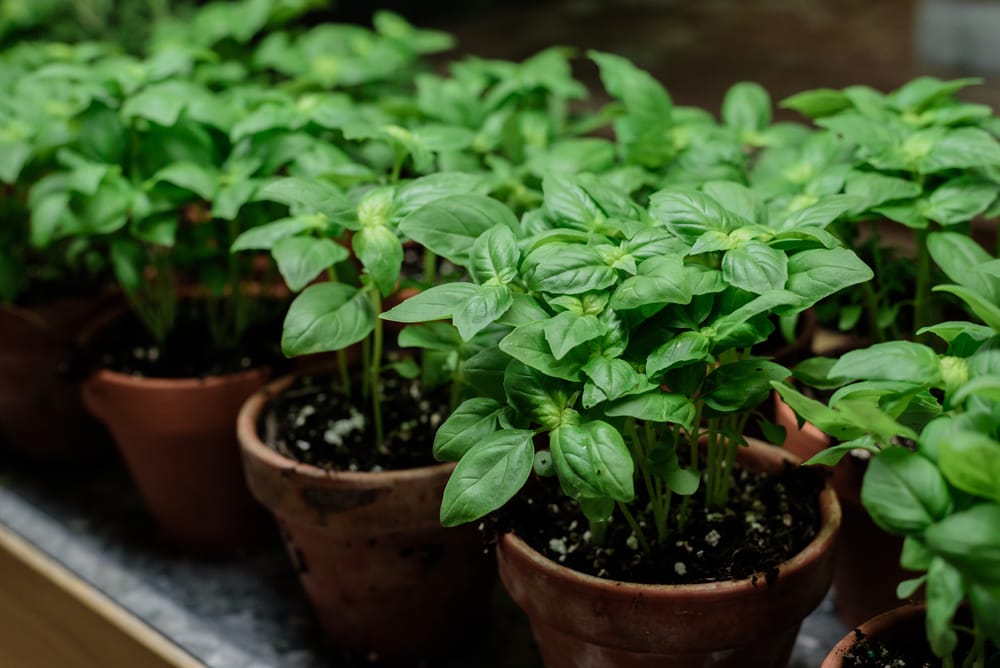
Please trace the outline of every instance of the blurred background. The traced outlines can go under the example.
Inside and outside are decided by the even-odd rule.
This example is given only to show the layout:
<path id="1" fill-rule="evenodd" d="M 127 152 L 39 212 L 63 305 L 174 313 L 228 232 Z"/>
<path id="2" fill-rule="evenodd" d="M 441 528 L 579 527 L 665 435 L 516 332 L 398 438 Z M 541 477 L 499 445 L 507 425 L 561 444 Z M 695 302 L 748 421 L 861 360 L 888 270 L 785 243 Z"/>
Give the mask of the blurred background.
<path id="1" fill-rule="evenodd" d="M 335 20 L 367 24 L 376 9 L 394 9 L 422 27 L 445 29 L 457 36 L 457 53 L 518 60 L 554 43 L 584 49 L 595 48 L 625 55 L 663 81 L 677 102 L 717 110 L 725 90 L 735 81 L 752 80 L 762 83 L 778 99 L 804 89 L 866 84 L 886 91 L 921 73 L 942 76 L 983 76 L 985 83 L 964 95 L 968 99 L 1000 107 L 1000 0 L 671 0 L 343 0 L 309 14 L 310 21 Z M 200 2 L 183 0 L 0 0 L 0 23 L 11 27 L 0 41 L 10 41 L 43 34 L 69 40 L 112 37 L 137 50 L 147 37 L 149 18 L 167 13 L 183 16 Z M 579 77 L 596 84 L 596 68 L 581 61 Z M 454 52 L 440 56 L 440 61 L 454 57 Z"/>

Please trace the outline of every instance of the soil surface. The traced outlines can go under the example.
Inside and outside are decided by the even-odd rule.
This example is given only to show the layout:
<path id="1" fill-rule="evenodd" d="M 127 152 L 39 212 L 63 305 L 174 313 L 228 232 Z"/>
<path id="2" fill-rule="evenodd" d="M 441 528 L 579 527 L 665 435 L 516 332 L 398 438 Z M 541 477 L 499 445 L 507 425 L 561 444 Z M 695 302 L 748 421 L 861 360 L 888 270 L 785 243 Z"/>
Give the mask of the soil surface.
<path id="1" fill-rule="evenodd" d="M 574 502 L 564 496 L 553 479 L 537 480 L 488 522 L 501 531 L 512 530 L 545 556 L 574 570 L 618 581 L 654 584 L 689 584 L 749 578 L 771 578 L 777 575 L 778 566 L 802 550 L 817 534 L 821 521 L 818 495 L 825 482 L 822 470 L 789 466 L 772 475 L 754 473 L 736 465 L 732 496 L 724 510 L 706 510 L 702 488 L 691 498 L 689 516 L 683 531 L 675 531 L 672 537 L 644 554 L 620 513 L 616 511 L 602 546 L 589 543 L 588 523 Z M 650 524 L 643 513 L 636 513 L 640 526 Z M 676 512 L 680 504 L 675 496 L 672 527 L 676 526 Z"/>
<path id="2" fill-rule="evenodd" d="M 937 668 L 941 665 L 940 660 L 933 657 L 925 643 L 919 642 L 893 643 L 889 645 L 883 642 L 869 639 L 859 630 L 855 628 L 854 633 L 857 641 L 843 657 L 843 665 L 847 668 Z"/>
<path id="3" fill-rule="evenodd" d="M 372 404 L 360 396 L 361 378 L 352 379 L 353 396 L 349 398 L 339 389 L 339 379 L 328 377 L 303 377 L 275 400 L 262 425 L 266 443 L 280 453 L 293 459 L 329 470 L 373 472 L 413 468 L 435 464 L 432 452 L 434 433 L 450 412 L 447 388 L 437 388 L 425 394 L 419 380 L 408 380 L 393 376 L 384 378 L 382 412 L 385 438 L 382 447 L 376 447 Z"/>
<path id="4" fill-rule="evenodd" d="M 276 370 L 276 374 L 291 365 L 280 353 L 282 325 L 286 304 L 275 303 L 262 310 L 237 344 L 221 347 L 213 346 L 208 326 L 201 309 L 190 302 L 183 302 L 176 325 L 164 344 L 160 345 L 134 315 L 128 314 L 103 330 L 95 340 L 87 354 L 89 367 L 107 369 L 128 375 L 155 378 L 198 378 L 236 373 L 254 368 L 269 366 Z"/>

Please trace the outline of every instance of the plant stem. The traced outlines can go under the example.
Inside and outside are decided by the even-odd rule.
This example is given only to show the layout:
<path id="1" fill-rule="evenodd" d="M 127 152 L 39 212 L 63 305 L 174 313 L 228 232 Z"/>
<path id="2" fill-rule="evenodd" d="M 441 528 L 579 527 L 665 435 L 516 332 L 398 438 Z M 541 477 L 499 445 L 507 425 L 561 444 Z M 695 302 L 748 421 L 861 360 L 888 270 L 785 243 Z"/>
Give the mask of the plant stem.
<path id="1" fill-rule="evenodd" d="M 341 384 L 341 388 L 344 395 L 349 398 L 351 397 L 351 389 L 346 351 L 345 349 L 336 350 L 337 362 Z"/>
<path id="2" fill-rule="evenodd" d="M 617 504 L 619 509 L 629 525 L 640 544 L 644 552 L 649 552 L 650 548 L 649 544 L 637 522 L 632 514 L 628 509 L 627 505 L 619 501 Z"/>
<path id="3" fill-rule="evenodd" d="M 873 286 L 871 281 L 865 281 L 862 286 L 865 302 L 865 308 L 869 322 L 869 330 L 875 342 L 884 342 L 886 339 L 885 333 L 879 323 L 879 312 L 878 297 Z"/>
<path id="4" fill-rule="evenodd" d="M 383 321 L 376 316 L 373 334 L 373 348 L 369 362 L 370 379 L 369 383 L 372 395 L 373 418 L 375 423 L 376 442 L 378 448 L 382 448 L 384 444 L 384 437 L 381 406 L 381 367 L 383 348 Z M 378 290 L 373 287 L 369 293 L 375 314 L 381 313 L 381 296 Z"/>
<path id="5" fill-rule="evenodd" d="M 423 275 L 424 283 L 429 287 L 434 286 L 437 276 L 437 258 L 436 254 L 428 249 L 424 248 L 423 253 Z"/>
<path id="6" fill-rule="evenodd" d="M 927 242 L 930 230 L 930 226 L 916 231 L 916 238 L 918 255 L 917 260 L 917 273 L 915 291 L 914 311 L 913 334 L 928 324 L 929 317 L 931 278 L 930 256 Z"/>

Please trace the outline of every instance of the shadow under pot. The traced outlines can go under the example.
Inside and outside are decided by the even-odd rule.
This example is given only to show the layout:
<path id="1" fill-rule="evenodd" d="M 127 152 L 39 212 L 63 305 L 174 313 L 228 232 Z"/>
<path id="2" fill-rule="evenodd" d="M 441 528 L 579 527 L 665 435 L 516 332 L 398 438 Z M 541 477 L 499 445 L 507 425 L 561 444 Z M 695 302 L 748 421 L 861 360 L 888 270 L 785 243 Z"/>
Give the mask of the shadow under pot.
<path id="1" fill-rule="evenodd" d="M 85 409 L 80 398 L 80 379 L 75 372 L 76 340 L 86 325 L 118 299 L 112 295 L 61 298 L 31 307 L 0 306 L 0 440 L 21 456 L 49 463 L 81 461 L 110 451 L 107 435 Z"/>
<path id="2" fill-rule="evenodd" d="M 82 383 L 85 407 L 107 426 L 136 486 L 165 538 L 184 552 L 207 557 L 226 557 L 241 553 L 270 537 L 266 514 L 253 499 L 243 477 L 235 429 L 236 419 L 243 402 L 269 380 L 270 368 L 252 368 L 240 372 L 200 377 L 162 378 L 137 376 L 107 369 L 96 370 Z M 107 319 L 96 325 L 86 340 L 93 342 L 114 320 Z"/>
<path id="3" fill-rule="evenodd" d="M 799 553 L 779 566 L 778 576 L 768 583 L 763 577 L 700 584 L 656 585 L 622 582 L 599 578 L 563 566 L 537 552 L 514 533 L 504 534 L 497 548 L 500 577 L 514 601 L 526 612 L 547 668 L 774 668 L 787 666 L 802 620 L 823 601 L 833 576 L 833 549 L 840 522 L 840 510 L 833 490 L 826 484 L 819 497 L 821 525 L 816 537 Z M 794 458 L 771 445 L 752 441 L 750 448 L 739 448 L 740 460 L 755 471 L 775 471 Z"/>
<path id="4" fill-rule="evenodd" d="M 455 464 L 442 464 L 377 472 L 333 471 L 297 461 L 278 453 L 261 439 L 263 416 L 270 402 L 292 386 L 294 375 L 274 382 L 248 400 L 240 414 L 238 428 L 247 479 L 256 498 L 270 510 L 278 524 L 290 556 L 323 629 L 339 647 L 353 653 L 387 662 L 441 657 L 455 654 L 477 640 L 483 626 L 496 567 L 483 553 L 482 539 L 472 527 L 445 529 L 440 526 L 439 511 L 443 490 Z"/>

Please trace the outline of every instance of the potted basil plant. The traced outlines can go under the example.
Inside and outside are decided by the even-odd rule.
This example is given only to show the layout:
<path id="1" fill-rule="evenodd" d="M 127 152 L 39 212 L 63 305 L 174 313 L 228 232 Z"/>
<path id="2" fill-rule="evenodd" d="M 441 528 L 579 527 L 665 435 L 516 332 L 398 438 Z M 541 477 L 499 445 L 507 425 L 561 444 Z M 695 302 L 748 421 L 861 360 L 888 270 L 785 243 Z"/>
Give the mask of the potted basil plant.
<path id="1" fill-rule="evenodd" d="M 749 352 L 773 330 L 768 315 L 801 310 L 834 291 L 869 278 L 871 273 L 847 250 L 823 247 L 824 228 L 836 215 L 835 207 L 818 207 L 786 220 L 769 221 L 746 187 L 726 182 L 707 183 L 702 190 L 660 191 L 645 210 L 602 185 L 599 177 L 550 177 L 543 183 L 544 209 L 524 215 L 520 230 L 501 221 L 474 241 L 466 268 L 475 285 L 463 295 L 455 285 L 434 287 L 385 313 L 384 318 L 416 323 L 450 319 L 465 338 L 498 323 L 508 330 L 469 385 L 474 393 L 439 429 L 433 446 L 436 458 L 458 462 L 444 493 L 440 519 L 446 527 L 477 521 L 503 508 L 499 522 L 515 526 L 498 540 L 500 575 L 515 601 L 528 612 L 545 661 L 549 667 L 581 665 L 584 655 L 611 667 L 695 657 L 711 665 L 732 651 L 747 665 L 780 665 L 787 659 L 799 622 L 825 594 L 832 568 L 831 544 L 840 520 L 836 501 L 816 478 L 802 488 L 810 519 L 795 527 L 803 540 L 763 563 L 739 567 L 721 557 L 700 574 L 697 565 L 718 550 L 722 534 L 735 535 L 714 522 L 743 512 L 735 509 L 760 471 L 779 472 L 782 489 L 801 483 L 779 450 L 750 442 L 743 434 L 758 405 L 770 394 L 768 379 L 784 379 L 789 371 Z M 750 530 L 764 532 L 767 512 L 758 504 Z M 748 612 L 761 604 L 774 611 L 768 620 Z M 445 231 L 461 223 L 438 216 Z M 759 488 L 747 502 L 759 504 Z M 766 264 L 774 275 L 755 269 Z"/>

